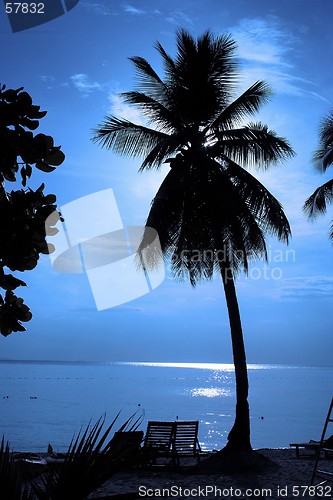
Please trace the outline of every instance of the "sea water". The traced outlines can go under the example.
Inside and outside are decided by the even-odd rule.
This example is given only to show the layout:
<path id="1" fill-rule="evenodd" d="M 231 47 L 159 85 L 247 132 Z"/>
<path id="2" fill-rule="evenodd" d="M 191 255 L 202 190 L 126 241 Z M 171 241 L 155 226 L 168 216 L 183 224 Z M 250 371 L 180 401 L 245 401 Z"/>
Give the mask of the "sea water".
<path id="1" fill-rule="evenodd" d="M 115 431 L 134 413 L 142 419 L 140 428 L 145 431 L 148 420 L 199 420 L 199 440 L 204 450 L 219 449 L 224 446 L 235 416 L 235 379 L 232 365 L 216 364 L 160 363 L 103 363 L 15 362 L 0 362 L 0 401 L 1 411 L 0 432 L 10 443 L 11 449 L 23 451 L 46 451 L 49 442 L 58 451 L 65 451 L 74 435 L 91 422 L 95 422 L 101 415 L 106 415 L 106 422 L 110 423 L 120 411 L 114 427 Z M 248 368 L 250 387 L 249 400 L 250 404 L 252 445 L 256 448 L 269 447 L 288 447 L 289 443 L 320 438 L 330 401 L 333 395 L 333 368 L 251 365 Z"/>

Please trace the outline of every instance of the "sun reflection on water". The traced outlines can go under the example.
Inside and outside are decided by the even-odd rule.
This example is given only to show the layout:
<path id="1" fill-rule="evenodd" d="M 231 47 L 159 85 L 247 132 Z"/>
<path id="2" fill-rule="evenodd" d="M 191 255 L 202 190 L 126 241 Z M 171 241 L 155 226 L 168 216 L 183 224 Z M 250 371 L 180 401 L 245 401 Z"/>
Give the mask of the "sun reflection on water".
<path id="1" fill-rule="evenodd" d="M 192 397 L 196 397 L 200 396 L 212 398 L 217 397 L 226 397 L 231 396 L 231 391 L 227 389 L 221 388 L 211 387 L 209 388 L 195 388 L 190 391 Z"/>
<path id="2" fill-rule="evenodd" d="M 177 368 L 189 368 L 209 370 L 228 372 L 234 372 L 234 364 L 218 363 L 212 363 L 176 362 L 131 362 L 118 362 L 113 364 L 125 365 L 142 366 L 164 367 Z M 258 370 L 275 368 L 277 367 L 272 365 L 258 364 L 248 364 L 247 367 L 250 370 Z"/>

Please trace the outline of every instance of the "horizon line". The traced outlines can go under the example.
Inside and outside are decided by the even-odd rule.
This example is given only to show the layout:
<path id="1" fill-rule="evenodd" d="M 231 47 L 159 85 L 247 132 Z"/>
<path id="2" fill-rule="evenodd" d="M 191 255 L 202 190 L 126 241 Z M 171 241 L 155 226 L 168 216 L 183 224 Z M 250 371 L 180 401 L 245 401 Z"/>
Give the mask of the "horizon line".
<path id="1" fill-rule="evenodd" d="M 98 365 L 107 364 L 140 366 L 163 367 L 181 368 L 220 369 L 234 371 L 234 364 L 225 362 L 190 361 L 132 361 L 127 360 L 125 361 L 81 360 L 41 359 L 23 359 L 1 358 L 0 361 L 1 364 L 8 363 L 19 363 L 52 364 L 94 364 Z M 295 365 L 293 364 L 280 362 L 280 363 L 255 362 L 246 364 L 248 369 L 262 369 L 275 367 L 288 368 L 333 368 L 333 365 Z"/>

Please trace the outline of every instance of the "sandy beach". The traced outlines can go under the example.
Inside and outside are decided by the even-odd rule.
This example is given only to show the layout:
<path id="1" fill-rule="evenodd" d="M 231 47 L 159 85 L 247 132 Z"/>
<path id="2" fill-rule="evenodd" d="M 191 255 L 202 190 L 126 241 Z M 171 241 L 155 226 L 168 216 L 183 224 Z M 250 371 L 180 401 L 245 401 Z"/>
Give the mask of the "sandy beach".
<path id="1" fill-rule="evenodd" d="M 333 498 L 333 481 L 327 481 L 315 490 L 309 487 L 311 480 L 314 464 L 314 456 L 304 455 L 297 458 L 295 449 L 261 449 L 257 451 L 274 462 L 273 466 L 263 472 L 257 473 L 250 472 L 232 475 L 211 473 L 207 471 L 201 474 L 193 471 L 189 464 L 179 470 L 173 470 L 165 467 L 131 471 L 117 474 L 91 495 L 89 499 L 105 499 L 112 495 L 130 493 L 137 494 L 137 498 L 191 498 L 270 498 L 274 499 L 291 498 Z M 333 460 L 320 460 L 321 469 L 333 471 Z M 324 478 L 316 477 L 315 485 L 323 482 Z"/>

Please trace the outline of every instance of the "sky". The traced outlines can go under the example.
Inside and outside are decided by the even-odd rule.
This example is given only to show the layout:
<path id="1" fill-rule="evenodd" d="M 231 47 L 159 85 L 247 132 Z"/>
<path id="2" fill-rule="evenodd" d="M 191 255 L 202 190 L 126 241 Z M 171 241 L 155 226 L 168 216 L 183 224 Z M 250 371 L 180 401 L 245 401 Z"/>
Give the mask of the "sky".
<path id="1" fill-rule="evenodd" d="M 175 31 L 183 27 L 196 37 L 208 29 L 216 35 L 228 33 L 236 40 L 240 71 L 239 93 L 259 79 L 267 81 L 274 91 L 271 100 L 256 117 L 289 141 L 297 154 L 294 158 L 265 172 L 251 171 L 283 205 L 292 228 L 292 238 L 288 247 L 268 237 L 268 263 L 258 261 L 251 265 L 248 276 L 238 275 L 236 282 L 248 362 L 319 366 L 332 366 L 333 245 L 329 242 L 329 226 L 333 215 L 332 208 L 313 223 L 308 221 L 302 210 L 303 202 L 316 188 L 330 178 L 331 171 L 318 175 L 311 163 L 312 154 L 317 145 L 320 120 L 333 108 L 333 84 L 332 75 L 333 45 L 331 23 L 333 8 L 332 0 L 130 0 L 81 0 L 68 13 L 39 26 L 13 33 L 2 3 L 0 7 L 1 81 L 8 88 L 24 87 L 47 114 L 41 121 L 39 131 L 53 136 L 66 155 L 66 161 L 51 174 L 34 173 L 30 184 L 34 188 L 45 182 L 45 193 L 56 193 L 59 207 L 67 208 L 68 224 L 76 201 L 92 194 L 92 203 L 108 192 L 124 227 L 144 225 L 151 201 L 168 170 L 166 165 L 157 172 L 138 173 L 139 160 L 121 157 L 91 142 L 92 131 L 108 113 L 138 122 L 142 120 L 137 111 L 122 102 L 118 93 L 135 89 L 135 70 L 128 57 L 143 56 L 163 76 L 160 58 L 154 46 L 158 40 L 171 55 L 175 54 Z M 33 319 L 26 325 L 27 331 L 0 338 L 0 359 L 116 361 L 193 362 L 231 363 L 232 359 L 229 325 L 223 289 L 219 278 L 199 284 L 194 290 L 188 283 L 175 282 L 166 266 L 164 279 L 148 293 L 113 307 L 97 309 L 92 282 L 87 273 L 63 273 L 54 267 L 49 256 L 42 256 L 36 269 L 21 276 L 30 285 L 20 292 L 33 312 Z M 112 302 L 121 286 L 121 271 L 105 290 Z"/>

